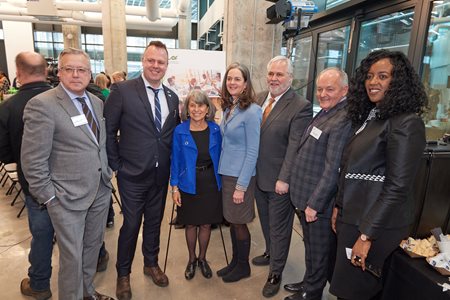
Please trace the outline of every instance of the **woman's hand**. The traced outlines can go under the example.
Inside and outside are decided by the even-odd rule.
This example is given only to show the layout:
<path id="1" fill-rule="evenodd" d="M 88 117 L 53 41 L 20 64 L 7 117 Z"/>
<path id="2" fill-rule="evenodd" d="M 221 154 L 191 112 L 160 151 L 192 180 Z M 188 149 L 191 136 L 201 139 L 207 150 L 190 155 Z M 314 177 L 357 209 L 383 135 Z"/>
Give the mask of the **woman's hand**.
<path id="1" fill-rule="evenodd" d="M 235 204 L 239 204 L 244 202 L 244 196 L 245 192 L 244 191 L 236 190 L 235 190 L 233 194 L 233 201 Z"/>
<path id="2" fill-rule="evenodd" d="M 175 204 L 180 207 L 182 205 L 181 202 L 181 195 L 178 189 L 177 190 L 173 190 L 171 191 L 172 193 L 172 199 L 174 203 Z"/>
<path id="3" fill-rule="evenodd" d="M 339 209 L 336 207 L 334 207 L 333 210 L 331 218 L 331 224 L 332 230 L 335 232 L 333 233 L 337 233 L 336 230 L 336 222 Z"/>
<path id="4" fill-rule="evenodd" d="M 371 241 L 369 240 L 364 241 L 362 240 L 358 237 L 352 249 L 352 253 L 351 260 L 352 264 L 358 267 L 361 267 L 364 272 L 365 270 L 365 261 L 368 255 L 371 245 Z"/>

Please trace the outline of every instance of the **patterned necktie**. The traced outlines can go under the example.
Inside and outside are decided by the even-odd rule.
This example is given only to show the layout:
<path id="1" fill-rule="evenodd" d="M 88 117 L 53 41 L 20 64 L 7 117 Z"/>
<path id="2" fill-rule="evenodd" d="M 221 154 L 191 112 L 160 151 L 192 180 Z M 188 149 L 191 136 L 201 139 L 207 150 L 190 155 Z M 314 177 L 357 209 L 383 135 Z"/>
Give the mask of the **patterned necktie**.
<path id="1" fill-rule="evenodd" d="M 156 128 L 158 131 L 159 133 L 161 130 L 161 123 L 162 125 L 161 118 L 161 108 L 160 101 L 158 97 L 158 93 L 160 89 L 155 89 L 149 86 L 147 87 L 152 90 L 155 96 L 154 98 L 155 100 L 155 124 Z"/>
<path id="2" fill-rule="evenodd" d="M 81 103 L 83 112 L 85 114 L 89 127 L 94 135 L 97 141 L 99 140 L 99 136 L 98 127 L 94 119 L 91 111 L 86 103 L 85 98 L 86 97 L 77 97 L 76 99 Z"/>
<path id="3" fill-rule="evenodd" d="M 261 124 L 265 124 L 264 123 L 269 115 L 272 109 L 273 105 L 273 104 L 275 101 L 275 99 L 270 97 L 269 102 L 265 109 L 263 113 L 262 122 Z"/>

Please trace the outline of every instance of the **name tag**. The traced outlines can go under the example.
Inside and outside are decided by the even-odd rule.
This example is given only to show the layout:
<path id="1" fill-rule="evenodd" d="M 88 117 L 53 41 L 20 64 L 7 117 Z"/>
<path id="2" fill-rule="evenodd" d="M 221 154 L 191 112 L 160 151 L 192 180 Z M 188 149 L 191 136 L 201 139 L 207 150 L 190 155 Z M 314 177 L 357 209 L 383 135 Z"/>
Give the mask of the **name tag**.
<path id="1" fill-rule="evenodd" d="M 322 131 L 316 127 L 314 126 L 311 131 L 310 134 L 313 137 L 317 140 L 320 138 Z"/>
<path id="2" fill-rule="evenodd" d="M 88 124 L 88 122 L 86 116 L 83 114 L 82 114 L 75 116 L 71 117 L 72 122 L 75 127 L 78 127 L 82 125 Z"/>

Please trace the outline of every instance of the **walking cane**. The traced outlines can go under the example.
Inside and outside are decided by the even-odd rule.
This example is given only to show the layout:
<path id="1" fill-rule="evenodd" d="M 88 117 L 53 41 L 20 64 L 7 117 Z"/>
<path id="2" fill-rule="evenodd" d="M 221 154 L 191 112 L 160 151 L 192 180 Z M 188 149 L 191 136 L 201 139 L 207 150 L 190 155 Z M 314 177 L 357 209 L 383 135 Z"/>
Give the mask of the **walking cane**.
<path id="1" fill-rule="evenodd" d="M 169 225 L 169 232 L 167 245 L 166 252 L 165 260 L 164 265 L 164 273 L 166 272 L 166 268 L 168 256 L 170 242 L 171 234 L 173 219 L 174 211 L 175 207 L 175 203 L 173 203 L 172 209 L 170 222 Z"/>
<path id="2" fill-rule="evenodd" d="M 228 257 L 227 258 L 227 253 L 224 241 L 222 229 L 221 224 L 219 224 L 219 227 L 222 241 L 224 252 L 227 266 L 229 264 Z"/>

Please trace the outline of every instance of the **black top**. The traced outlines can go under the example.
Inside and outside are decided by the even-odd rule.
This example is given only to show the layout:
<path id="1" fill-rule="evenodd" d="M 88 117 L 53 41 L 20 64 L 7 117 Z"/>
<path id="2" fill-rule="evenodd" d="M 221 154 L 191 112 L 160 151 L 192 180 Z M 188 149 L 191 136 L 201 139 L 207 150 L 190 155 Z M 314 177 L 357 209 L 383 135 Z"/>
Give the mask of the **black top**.
<path id="1" fill-rule="evenodd" d="M 197 167 L 208 166 L 212 165 L 212 161 L 209 152 L 209 128 L 208 126 L 205 130 L 199 131 L 194 131 L 190 130 L 190 132 L 196 144 L 198 153 L 196 164 Z"/>

